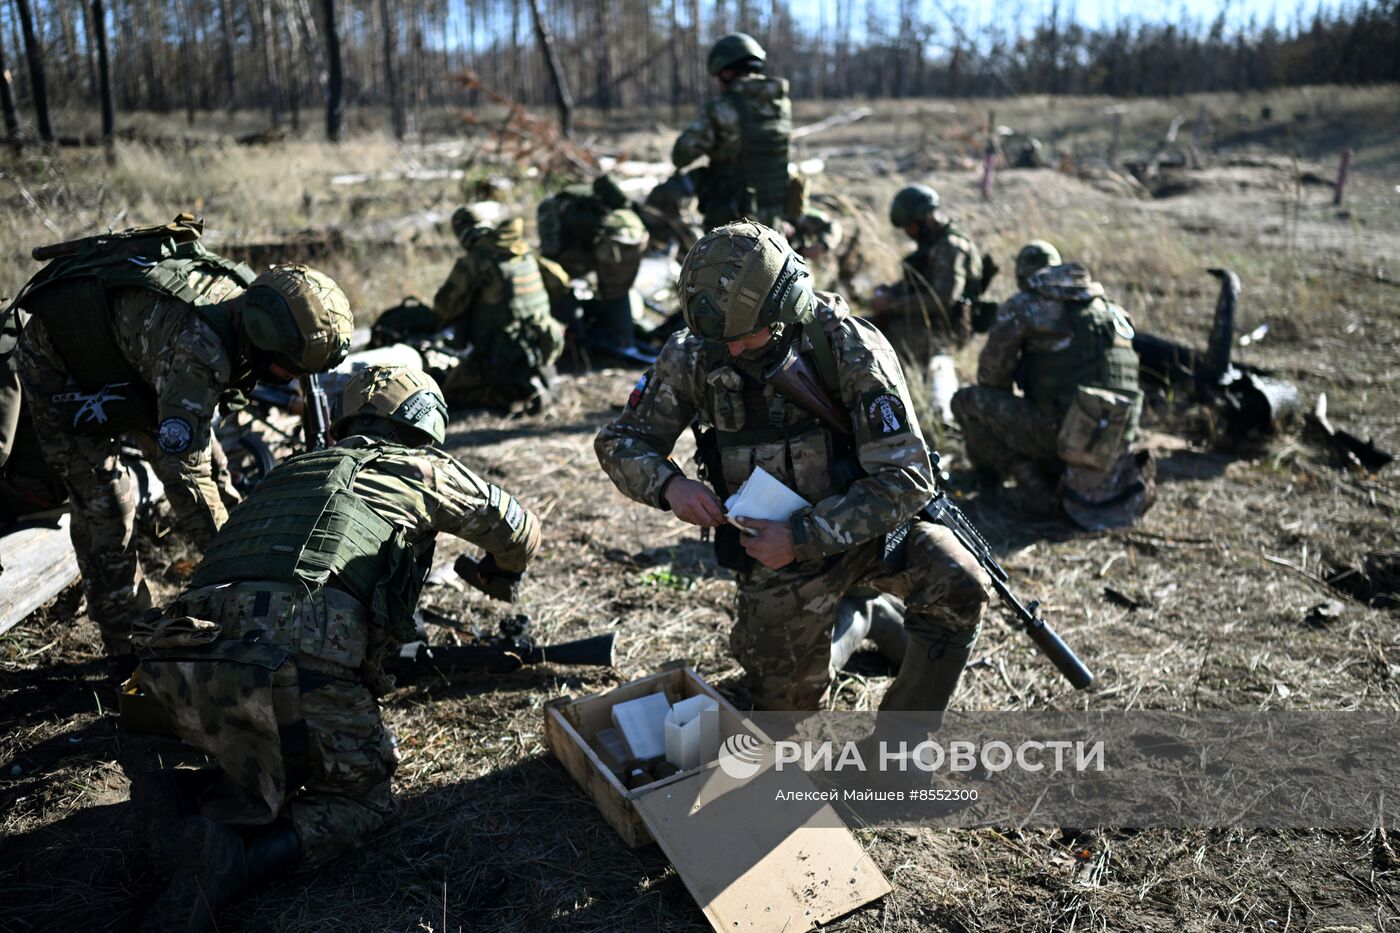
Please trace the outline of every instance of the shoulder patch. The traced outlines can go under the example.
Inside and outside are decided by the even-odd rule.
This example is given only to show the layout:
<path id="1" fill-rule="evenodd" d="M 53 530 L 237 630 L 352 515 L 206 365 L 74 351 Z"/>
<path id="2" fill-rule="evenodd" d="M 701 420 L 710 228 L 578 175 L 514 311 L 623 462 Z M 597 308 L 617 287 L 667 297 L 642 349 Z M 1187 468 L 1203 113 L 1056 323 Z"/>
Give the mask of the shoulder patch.
<path id="1" fill-rule="evenodd" d="M 867 395 L 863 407 L 871 435 L 875 437 L 883 437 L 908 432 L 910 428 L 905 406 L 896 394 L 883 391 L 877 391 Z"/>
<path id="2" fill-rule="evenodd" d="M 644 396 L 650 380 L 651 374 L 651 369 L 642 374 L 630 393 L 627 404 L 628 409 L 636 409 L 640 404 Z"/>
<path id="3" fill-rule="evenodd" d="M 170 417 L 161 422 L 158 429 L 157 442 L 161 451 L 167 454 L 183 454 L 190 449 L 193 439 L 193 429 L 189 422 L 182 418 Z"/>

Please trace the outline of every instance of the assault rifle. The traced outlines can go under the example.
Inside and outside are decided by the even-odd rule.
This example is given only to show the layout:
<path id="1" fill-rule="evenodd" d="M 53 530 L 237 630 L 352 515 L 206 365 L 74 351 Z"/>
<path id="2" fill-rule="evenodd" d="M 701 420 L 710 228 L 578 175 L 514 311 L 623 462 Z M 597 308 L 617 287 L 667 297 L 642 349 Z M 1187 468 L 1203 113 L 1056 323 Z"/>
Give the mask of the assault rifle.
<path id="1" fill-rule="evenodd" d="M 508 673 L 527 665 L 545 662 L 566 665 L 611 667 L 614 662 L 615 632 L 553 645 L 539 645 L 528 635 L 529 619 L 522 614 L 500 621 L 499 634 L 493 637 L 479 636 L 471 643 L 463 645 L 430 645 L 425 640 L 403 644 L 397 656 L 391 656 L 385 666 L 386 672 L 404 678 L 437 672 L 447 676 L 467 672 Z"/>
<path id="2" fill-rule="evenodd" d="M 1015 615 L 1023 631 L 1076 689 L 1085 689 L 1093 683 L 1093 674 L 1040 615 L 1037 600 L 1024 605 L 1010 590 L 1008 576 L 995 557 L 986 541 L 956 505 L 940 490 L 920 513 L 922 517 L 948 528 L 987 573 L 997 594 Z M 799 353 L 795 343 L 780 361 L 763 372 L 762 380 L 771 385 L 787 400 L 820 420 L 841 437 L 848 439 L 853 437 L 850 413 L 830 397 L 824 385 Z M 905 542 L 911 522 L 906 522 L 885 537 L 885 561 L 894 570 L 903 569 Z M 852 453 L 847 458 L 846 472 L 854 480 L 866 474 Z M 936 473 L 939 455 L 929 452 Z"/>
<path id="3" fill-rule="evenodd" d="M 312 451 L 324 450 L 331 445 L 329 426 L 330 409 L 328 397 L 318 375 L 313 373 L 299 377 L 303 400 L 302 416 L 304 437 L 307 450 Z"/>

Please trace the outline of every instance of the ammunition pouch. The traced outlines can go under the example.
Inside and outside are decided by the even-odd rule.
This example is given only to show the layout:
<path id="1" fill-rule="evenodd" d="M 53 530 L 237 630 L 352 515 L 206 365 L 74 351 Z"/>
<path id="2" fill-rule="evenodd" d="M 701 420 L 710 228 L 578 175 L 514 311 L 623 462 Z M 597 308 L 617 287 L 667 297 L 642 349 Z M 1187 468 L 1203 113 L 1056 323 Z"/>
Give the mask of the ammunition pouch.
<path id="1" fill-rule="evenodd" d="M 1061 460 L 1070 465 L 1101 472 L 1109 469 L 1124 451 L 1129 440 L 1129 430 L 1135 423 L 1142 397 L 1140 392 L 1118 391 L 1081 385 L 1077 390 L 1061 424 L 1057 438 L 1057 452 Z"/>

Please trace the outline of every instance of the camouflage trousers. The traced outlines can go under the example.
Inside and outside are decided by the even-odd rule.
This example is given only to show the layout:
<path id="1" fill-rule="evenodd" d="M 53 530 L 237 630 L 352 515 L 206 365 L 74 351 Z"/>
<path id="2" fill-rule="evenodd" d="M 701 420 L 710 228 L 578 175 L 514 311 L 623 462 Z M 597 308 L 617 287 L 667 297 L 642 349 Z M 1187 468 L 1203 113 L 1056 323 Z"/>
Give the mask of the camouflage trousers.
<path id="1" fill-rule="evenodd" d="M 844 553 L 832 562 L 813 562 L 773 571 L 760 565 L 740 577 L 738 588 L 738 618 L 730 636 L 731 649 L 745 670 L 755 709 L 773 710 L 812 710 L 821 708 L 833 679 L 831 643 L 839 602 L 854 587 L 864 585 L 903 599 L 906 605 L 905 626 L 912 639 L 969 647 L 975 640 L 988 597 L 989 580 L 970 554 L 945 527 L 921 520 L 913 523 L 907 539 L 907 562 L 903 571 L 892 572 L 882 559 L 883 539 L 876 539 Z M 889 690 L 908 697 L 930 692 L 934 686 L 900 681 L 919 676 L 915 665 L 906 666 Z"/>
<path id="2" fill-rule="evenodd" d="M 109 654 L 130 654 L 129 637 L 132 621 L 152 608 L 151 596 L 138 561 L 134 527 L 139 492 L 121 461 L 122 438 L 72 434 L 71 415 L 50 401 L 53 395 L 74 389 L 73 381 L 34 321 L 27 330 L 17 350 L 26 401 L 45 462 L 68 495 L 71 518 L 70 533 L 87 600 L 88 615 L 97 625 Z M 184 475 L 177 472 L 169 459 L 159 454 L 153 428 L 130 431 L 124 437 L 143 453 L 165 486 L 173 506 L 178 495 L 193 502 Z M 211 432 L 207 482 L 217 487 L 224 507 L 213 520 L 220 525 L 237 496 L 230 483 L 226 458 Z"/>
<path id="3" fill-rule="evenodd" d="M 146 655 L 138 673 L 142 686 L 166 711 L 180 738 L 214 758 L 221 775 L 199 798 L 203 814 L 234 826 L 257 827 L 288 818 L 299 836 L 304 864 L 315 866 L 356 847 L 385 826 L 396 807 L 390 782 L 398 762 L 392 737 L 382 723 L 377 702 L 354 668 L 326 658 L 363 659 L 366 611 L 342 593 L 338 602 L 323 597 L 333 591 L 305 597 L 277 584 L 244 583 L 178 608 L 216 619 L 166 616 L 155 632 L 135 636 Z M 245 637 L 258 627 L 266 627 L 255 643 Z M 319 644 L 314 655 L 302 649 Z"/>
<path id="4" fill-rule="evenodd" d="M 1057 444 L 1059 423 L 1028 400 L 1009 391 L 982 386 L 968 386 L 957 391 L 952 400 L 953 413 L 963 434 L 969 460 L 976 467 L 993 471 L 1003 478 L 1012 474 L 1020 467 L 1033 465 L 1046 469 L 1059 467 Z"/>
<path id="5" fill-rule="evenodd" d="M 531 398 L 537 391 L 535 383 L 546 385 L 553 377 L 553 366 L 563 351 L 563 326 L 550 318 L 542 321 L 514 321 L 508 327 L 493 333 L 468 357 L 448 372 L 442 382 L 444 396 L 450 405 L 506 409 L 516 402 Z"/>

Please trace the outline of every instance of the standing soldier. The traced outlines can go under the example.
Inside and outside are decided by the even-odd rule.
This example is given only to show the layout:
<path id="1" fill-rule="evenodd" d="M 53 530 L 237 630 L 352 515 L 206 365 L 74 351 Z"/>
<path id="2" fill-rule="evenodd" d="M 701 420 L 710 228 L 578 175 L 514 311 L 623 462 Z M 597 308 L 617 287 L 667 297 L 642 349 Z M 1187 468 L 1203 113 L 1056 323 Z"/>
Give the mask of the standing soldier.
<path id="1" fill-rule="evenodd" d="M 928 374 L 933 393 L 933 411 L 949 424 L 952 420 L 949 404 L 957 384 L 951 352 L 966 343 L 973 329 L 973 316 L 980 298 L 996 267 L 987 270 L 976 246 L 941 212 L 938 192 L 923 185 L 910 185 L 898 191 L 890 207 L 890 222 L 918 245 L 903 261 L 903 281 L 876 289 L 873 306 L 877 322 L 907 366 Z"/>
<path id="2" fill-rule="evenodd" d="M 850 316 L 844 300 L 834 293 L 813 294 L 806 264 L 778 233 L 754 222 L 740 222 L 712 230 L 688 253 L 678 282 L 686 328 L 675 333 L 634 389 L 621 416 L 600 431 L 595 444 L 600 462 L 616 486 L 629 497 L 716 532 L 717 555 L 738 574 L 738 617 L 729 643 L 745 671 L 756 709 L 818 709 L 832 681 L 832 638 L 839 601 L 862 582 L 905 600 L 909 645 L 899 673 L 880 707 L 892 710 L 941 710 L 947 707 L 975 640 L 986 601 L 985 575 L 948 529 L 919 517 L 936 490 L 929 454 L 911 407 L 902 370 L 888 342 L 872 325 Z M 742 520 L 756 532 L 741 539 L 726 521 L 723 500 L 760 467 L 815 505 L 796 510 L 786 521 Z M 845 437 L 809 408 L 780 393 L 769 381 L 774 362 L 795 359 L 817 373 L 836 410 L 850 418 L 852 436 Z M 694 421 L 706 430 L 698 436 L 707 485 L 688 478 L 669 457 L 677 438 Z M 886 535 L 908 525 L 904 561 L 885 561 Z"/>
<path id="3" fill-rule="evenodd" d="M 1060 503 L 1075 522 L 1092 529 L 1131 523 L 1149 508 L 1155 496 L 1151 461 L 1131 451 L 1142 403 L 1132 325 L 1123 309 L 1106 300 L 1103 288 L 1082 265 L 1062 265 L 1057 250 L 1045 241 L 1032 241 L 1017 254 L 1016 273 L 1020 293 L 1001 305 L 979 360 L 978 385 L 962 388 L 952 402 L 973 466 L 1015 481 L 1010 501 L 1022 513 L 1045 516 L 1054 513 Z M 1024 397 L 1012 392 L 1019 371 Z"/>
<path id="4" fill-rule="evenodd" d="M 195 814 L 178 825 L 175 876 L 147 919 L 147 930 L 206 930 L 221 909 L 249 889 L 301 865 L 314 866 L 359 845 L 385 825 L 393 809 L 394 738 L 382 724 L 376 699 L 394 686 L 381 669 L 382 658 L 415 635 L 413 615 L 439 531 L 484 548 L 483 589 L 512 601 L 527 565 L 539 547 L 539 523 L 512 495 L 483 480 L 436 446 L 444 440 L 446 404 L 436 384 L 423 372 L 402 367 L 370 367 L 354 375 L 346 386 L 333 430 L 340 441 L 329 449 L 296 456 L 275 468 L 232 514 L 205 554 L 188 588 L 156 623 L 142 623 L 134 639 L 144 654 L 139 673 L 143 687 L 166 712 L 178 735 L 213 758 L 218 767 L 199 784 Z M 140 801 L 140 805 L 172 823 L 178 800 Z M 152 818 L 156 842 L 164 829 Z"/>
<path id="5" fill-rule="evenodd" d="M 752 37 L 739 32 L 718 39 L 707 58 L 708 73 L 717 80 L 721 94 L 707 101 L 700 116 L 682 132 L 673 147 L 672 160 L 679 171 L 702 157 L 708 157 L 708 167 L 691 174 L 706 230 L 747 216 L 777 228 L 788 207 L 791 113 L 787 80 L 764 75 L 766 52 Z"/>
<path id="6" fill-rule="evenodd" d="M 129 664 L 131 621 L 151 608 L 151 598 L 139 566 L 133 531 L 135 492 L 118 462 L 122 434 L 135 441 L 155 468 L 180 526 L 200 549 L 206 546 L 227 515 L 214 465 L 217 448 L 211 429 L 217 406 L 231 389 L 249 388 L 256 379 L 285 382 L 301 374 L 323 372 L 337 365 L 348 352 L 353 321 L 347 297 L 328 276 L 301 265 L 277 265 L 255 278 L 247 267 L 219 257 L 201 247 L 202 222 L 184 213 L 169 225 L 96 236 L 35 251 L 37 256 L 54 259 L 28 282 L 16 303 L 33 315 L 20 340 L 18 358 L 24 390 L 47 463 L 61 478 L 73 507 L 71 533 L 89 608 L 116 669 Z"/>
<path id="7" fill-rule="evenodd" d="M 538 263 L 524 237 L 524 221 L 516 217 L 494 226 L 485 222 L 469 208 L 459 208 L 452 217 L 452 229 L 465 251 L 433 299 L 433 312 L 441 327 L 454 327 L 456 344 L 472 350 L 445 378 L 445 396 L 452 404 L 508 410 L 521 402 L 538 409 L 547 401 L 555 363 L 563 349 L 563 327 L 551 315 L 550 299 Z"/>
<path id="8" fill-rule="evenodd" d="M 634 306 L 641 302 L 631 289 L 650 238 L 641 219 L 631 208 L 629 199 L 611 176 L 604 173 L 588 185 L 572 185 L 540 203 L 537 214 L 542 256 L 560 263 L 569 276 L 578 277 L 597 273 L 597 317 L 584 323 L 605 343 L 622 350 L 634 346 Z"/>

